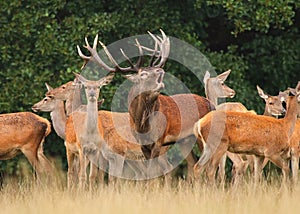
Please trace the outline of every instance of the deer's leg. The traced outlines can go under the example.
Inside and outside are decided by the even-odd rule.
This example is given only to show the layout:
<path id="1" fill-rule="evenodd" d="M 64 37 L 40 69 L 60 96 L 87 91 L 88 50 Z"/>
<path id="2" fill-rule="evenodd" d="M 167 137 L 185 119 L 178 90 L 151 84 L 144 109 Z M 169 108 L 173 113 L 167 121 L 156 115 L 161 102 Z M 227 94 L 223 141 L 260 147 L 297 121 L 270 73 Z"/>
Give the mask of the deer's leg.
<path id="1" fill-rule="evenodd" d="M 242 158 L 239 154 L 230 153 L 228 152 L 227 154 L 230 159 L 233 163 L 232 175 L 233 179 L 233 183 L 234 185 L 238 184 L 238 183 L 243 175 L 247 166 L 247 164 Z"/>
<path id="2" fill-rule="evenodd" d="M 225 176 L 226 172 L 225 174 L 226 163 L 227 157 L 227 153 L 226 153 L 221 157 L 218 167 L 218 176 L 219 178 L 221 183 L 223 184 L 225 181 Z"/>
<path id="3" fill-rule="evenodd" d="M 196 179 L 198 179 L 202 173 L 205 167 L 208 163 L 212 156 L 212 152 L 210 148 L 206 145 L 205 144 L 203 151 L 203 152 L 200 158 L 196 164 L 194 166 L 194 175 Z"/>
<path id="4" fill-rule="evenodd" d="M 43 148 L 44 138 L 43 138 L 38 148 L 38 159 L 40 163 L 41 161 L 44 170 L 47 172 L 47 175 L 51 175 L 49 176 L 53 177 L 53 168 L 50 161 L 48 159 L 44 154 Z"/>
<path id="5" fill-rule="evenodd" d="M 79 171 L 78 175 L 79 181 L 79 188 L 83 189 L 85 187 L 86 181 L 86 168 L 88 165 L 90 161 L 84 156 L 82 152 L 79 152 Z"/>
<path id="6" fill-rule="evenodd" d="M 77 172 L 77 167 L 74 163 L 74 160 L 77 158 L 75 154 L 66 147 L 66 152 L 68 168 L 67 177 L 67 185 L 68 189 L 72 188 L 74 184 L 75 180 L 75 173 L 77 178 L 77 174 L 74 172 Z"/>
<path id="7" fill-rule="evenodd" d="M 104 184 L 105 173 L 108 171 L 106 171 L 108 167 L 108 162 L 103 156 L 102 152 L 100 152 L 99 161 L 99 167 L 98 174 L 97 178 L 99 179 L 99 184 L 102 185 Z"/>
<path id="8" fill-rule="evenodd" d="M 284 185 L 287 184 L 290 170 L 288 162 L 279 155 L 275 154 L 277 155 L 273 155 L 269 157 L 270 161 L 271 161 L 277 166 L 280 168 L 281 168 L 283 176 L 283 180 L 282 180 Z"/>
<path id="9" fill-rule="evenodd" d="M 222 139 L 221 142 L 214 153 L 211 159 L 211 163 L 210 161 L 211 166 L 208 168 L 207 169 L 207 176 L 211 184 L 215 184 L 215 179 L 216 171 L 220 163 L 220 162 L 226 153 L 228 146 L 225 139 Z M 221 185 L 224 185 L 224 183 L 221 183 Z"/>
<path id="10" fill-rule="evenodd" d="M 37 144 L 30 144 L 23 146 L 21 149 L 22 152 L 28 160 L 29 162 L 32 166 L 36 172 L 38 176 L 38 180 L 39 179 L 43 172 L 43 168 L 41 164 L 39 163 L 38 156 L 38 149 L 36 145 Z"/>
<path id="11" fill-rule="evenodd" d="M 254 176 L 254 169 L 255 155 L 244 155 L 246 156 L 246 160 L 249 168 L 250 174 L 253 178 Z M 247 169 L 248 168 L 245 168 L 245 173 Z"/>
<path id="12" fill-rule="evenodd" d="M 197 161 L 196 157 L 193 151 L 191 151 L 186 158 L 187 164 L 187 178 L 188 182 L 193 182 L 194 177 L 194 173 L 193 168 Z"/>
<path id="13" fill-rule="evenodd" d="M 291 157 L 291 163 L 292 175 L 292 179 L 293 185 L 297 185 L 298 181 L 298 177 L 299 165 L 299 156 L 295 154 L 292 154 Z"/>
<path id="14" fill-rule="evenodd" d="M 257 185 L 259 181 L 260 181 L 262 177 L 263 163 L 265 159 L 265 157 L 259 156 L 255 156 L 254 161 L 254 181 L 255 185 Z"/>
<path id="15" fill-rule="evenodd" d="M 194 177 L 193 170 L 193 168 L 197 161 L 196 155 L 194 154 L 193 149 L 192 151 L 195 141 L 195 137 L 193 136 L 182 139 L 181 141 L 178 145 L 180 146 L 180 149 L 182 154 L 185 158 L 187 163 L 187 180 L 190 182 L 192 182 Z"/>
<path id="16" fill-rule="evenodd" d="M 96 186 L 96 178 L 98 174 L 98 169 L 97 165 L 96 165 L 92 163 L 90 165 L 89 181 L 89 189 L 90 191 L 94 189 Z"/>

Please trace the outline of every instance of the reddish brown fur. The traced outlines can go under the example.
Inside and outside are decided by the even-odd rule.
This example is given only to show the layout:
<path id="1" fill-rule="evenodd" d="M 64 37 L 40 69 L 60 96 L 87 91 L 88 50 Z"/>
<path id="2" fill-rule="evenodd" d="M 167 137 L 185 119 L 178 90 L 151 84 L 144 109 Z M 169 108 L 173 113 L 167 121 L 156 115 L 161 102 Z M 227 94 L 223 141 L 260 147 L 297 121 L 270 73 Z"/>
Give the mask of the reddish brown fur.
<path id="1" fill-rule="evenodd" d="M 160 149 L 164 144 L 178 140 L 188 136 L 192 133 L 193 126 L 196 121 L 201 118 L 215 107 L 205 98 L 194 94 L 178 94 L 173 96 L 169 96 L 159 95 L 156 101 L 152 102 L 156 105 L 154 111 L 160 112 L 165 116 L 166 120 L 166 126 L 164 130 L 162 126 L 161 132 L 162 130 L 161 136 L 155 145 L 156 150 L 154 152 L 153 157 L 157 156 L 161 152 Z M 131 126 L 138 132 L 142 133 L 149 130 L 141 130 L 141 121 L 137 119 L 140 112 L 137 111 L 138 100 L 139 96 L 131 102 L 131 105 L 129 110 Z M 154 121 L 157 126 L 161 126 L 160 121 Z M 146 109 L 141 109 L 142 113 Z M 194 110 L 195 114 L 190 113 Z"/>
<path id="2" fill-rule="evenodd" d="M 46 136 L 48 136 L 51 131 L 51 125 L 49 121 L 41 117 L 30 112 L 20 112 L 18 113 L 14 113 L 4 114 L 0 115 L 0 159 L 5 160 L 10 159 L 14 157 L 18 154 L 22 152 L 37 172 L 39 174 L 51 169 L 47 159 L 43 153 L 43 143 Z"/>
<path id="3" fill-rule="evenodd" d="M 286 159 L 289 155 L 289 148 L 290 150 L 289 140 L 292 134 L 296 120 L 296 114 L 297 110 L 296 97 L 290 98 L 288 113 L 284 119 L 276 119 L 271 117 L 239 112 L 231 112 L 217 111 L 208 113 L 204 118 L 200 119 L 196 126 L 197 135 L 202 139 L 205 145 L 203 158 L 200 159 L 194 168 L 198 174 L 210 158 L 214 155 L 215 161 L 209 169 L 207 174 L 211 181 L 213 181 L 213 173 L 220 158 L 227 150 L 234 153 L 239 153 L 252 154 L 269 158 L 273 163 L 283 169 L 285 179 L 289 169 Z"/>

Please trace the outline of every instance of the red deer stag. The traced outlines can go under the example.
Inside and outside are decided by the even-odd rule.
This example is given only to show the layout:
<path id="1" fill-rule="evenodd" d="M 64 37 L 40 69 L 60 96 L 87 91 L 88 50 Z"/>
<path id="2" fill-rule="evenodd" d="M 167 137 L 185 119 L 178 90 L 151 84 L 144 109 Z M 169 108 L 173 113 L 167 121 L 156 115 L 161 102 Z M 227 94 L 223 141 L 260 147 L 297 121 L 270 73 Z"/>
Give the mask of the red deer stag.
<path id="1" fill-rule="evenodd" d="M 204 152 L 194 168 L 196 176 L 200 174 L 205 167 L 206 169 L 206 174 L 210 181 L 213 181 L 213 176 L 221 158 L 227 150 L 234 153 L 251 154 L 258 156 L 267 158 L 280 168 L 282 169 L 283 175 L 283 182 L 287 181 L 287 176 L 289 172 L 289 168 L 287 158 L 289 156 L 290 144 L 290 139 L 294 129 L 297 118 L 297 101 L 300 101 L 300 94 L 297 94 L 297 96 L 289 97 L 287 103 L 287 113 L 283 119 L 278 119 L 266 116 L 240 112 L 235 112 L 217 111 L 209 113 L 195 124 L 196 136 L 201 139 L 204 145 Z M 213 156 L 214 161 L 210 162 Z"/>
<path id="2" fill-rule="evenodd" d="M 129 107 L 130 123 L 133 134 L 140 145 L 142 145 L 142 150 L 146 158 L 152 160 L 149 172 L 153 175 L 147 174 L 151 178 L 159 173 L 168 173 L 172 168 L 166 160 L 165 154 L 168 149 L 167 145 L 192 135 L 194 123 L 214 108 L 213 104 L 205 98 L 194 94 L 179 94 L 171 96 L 160 95 L 160 91 L 164 86 L 163 80 L 165 71 L 162 68 L 166 62 L 170 51 L 170 42 L 168 37 L 161 31 L 163 37 L 155 36 L 149 32 L 150 36 L 155 40 L 155 49 L 153 50 L 141 46 L 137 40 L 136 41 L 140 56 L 136 64 L 133 64 L 127 56 L 122 52 L 124 56 L 130 64 L 130 67 L 123 68 L 118 65 L 106 47 L 101 43 L 108 57 L 115 67 L 111 67 L 107 65 L 100 59 L 95 46 L 92 49 L 88 44 L 86 47 L 92 55 L 88 57 L 82 54 L 79 48 L 80 56 L 86 61 L 92 61 L 103 68 L 110 72 L 119 72 L 123 73 L 130 72 L 135 72 L 135 74 L 129 74 L 125 76 L 134 83 L 129 94 Z M 149 67 L 142 67 L 143 48 L 153 53 Z M 154 171 L 153 162 L 159 163 L 155 168 L 159 171 Z M 160 50 L 156 50 L 158 46 Z"/>
<path id="3" fill-rule="evenodd" d="M 48 136 L 51 131 L 51 125 L 48 120 L 30 112 L 20 112 L 16 113 L 0 114 L 0 160 L 5 160 L 10 159 L 21 153 L 23 153 L 37 173 L 38 178 L 45 173 L 49 173 L 52 171 L 52 167 L 48 159 L 44 156 L 43 149 L 43 144 L 46 136 Z"/>

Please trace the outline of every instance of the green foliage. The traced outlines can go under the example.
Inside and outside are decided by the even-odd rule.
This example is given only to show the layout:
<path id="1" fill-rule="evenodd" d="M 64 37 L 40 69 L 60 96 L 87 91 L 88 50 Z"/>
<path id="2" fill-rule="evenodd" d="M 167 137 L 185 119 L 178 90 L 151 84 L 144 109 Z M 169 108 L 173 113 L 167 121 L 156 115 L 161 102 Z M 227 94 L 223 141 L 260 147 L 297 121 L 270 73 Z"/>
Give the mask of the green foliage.
<path id="1" fill-rule="evenodd" d="M 158 29 L 163 29 L 167 35 L 183 40 L 201 51 L 210 62 L 211 66 L 196 68 L 201 71 L 215 69 L 218 74 L 231 68 L 232 72 L 227 81 L 228 85 L 237 91 L 237 95 L 233 100 L 242 102 L 247 108 L 257 110 L 260 114 L 265 103 L 257 96 L 256 83 L 270 94 L 277 94 L 279 90 L 283 90 L 290 86 L 294 86 L 299 79 L 300 62 L 299 16 L 300 3 L 296 1 L 270 0 L 266 1 L 216 0 L 207 1 L 199 0 L 186 0 L 182 1 L 168 0 L 164 1 L 154 0 L 146 1 L 142 0 L 134 1 L 113 0 L 89 1 L 78 0 L 74 1 L 53 0 L 47 1 L 32 0 L 28 1 L 0 1 L 0 21 L 1 25 L 0 40 L 0 104 L 1 108 L 0 113 L 23 111 L 31 111 L 31 105 L 43 98 L 46 89 L 44 83 L 46 82 L 55 87 L 74 79 L 73 71 L 80 72 L 82 61 L 77 53 L 76 45 L 84 46 L 84 37 L 91 41 L 97 33 L 101 41 L 108 44 L 123 38 L 139 34 L 146 34 L 148 30 L 155 33 L 159 33 Z M 188 68 L 169 60 L 165 68 L 168 72 L 184 82 L 191 92 L 204 95 L 203 84 Z M 61 139 L 53 132 L 46 140 L 45 148 L 47 156 L 60 157 L 65 161 L 65 150 Z M 110 109 L 112 98 L 118 87 L 123 82 L 123 77 L 117 75 L 112 84 L 103 88 L 102 95 L 105 99 L 103 109 Z M 1 162 L 0 166 L 2 170 L 8 169 L 8 173 L 14 174 L 17 160 L 13 158 L 12 162 Z M 49 113 L 43 113 L 42 116 L 49 118 Z M 189 53 L 184 53 L 189 57 L 196 57 Z M 66 162 L 64 162 L 63 168 L 66 169 Z M 179 49 L 182 47 L 173 47 Z"/>
<path id="2" fill-rule="evenodd" d="M 232 0 L 211 0 L 206 3 L 211 6 L 217 6 L 221 5 L 225 9 L 227 17 L 229 22 L 233 23 L 234 27 L 233 32 L 236 35 L 245 31 L 250 31 L 252 30 L 260 32 L 266 33 L 272 28 L 280 29 L 283 30 L 287 27 L 293 25 L 293 19 L 295 15 L 295 8 L 299 8 L 299 2 L 292 0 L 267 0 L 269 1 L 261 0 L 254 1 Z M 202 4 L 202 1 L 198 0 L 196 5 Z"/>

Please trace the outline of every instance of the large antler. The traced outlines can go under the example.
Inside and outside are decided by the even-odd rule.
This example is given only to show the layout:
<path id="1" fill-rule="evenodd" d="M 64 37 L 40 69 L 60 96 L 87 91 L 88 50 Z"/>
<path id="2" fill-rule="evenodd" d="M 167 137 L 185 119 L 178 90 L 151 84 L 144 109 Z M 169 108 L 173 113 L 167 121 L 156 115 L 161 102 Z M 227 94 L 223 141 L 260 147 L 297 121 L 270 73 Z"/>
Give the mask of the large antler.
<path id="1" fill-rule="evenodd" d="M 148 30 L 149 35 L 152 37 L 155 42 L 155 47 L 156 48 L 152 49 L 142 46 L 142 48 L 148 51 L 152 52 L 152 54 L 150 62 L 150 67 L 163 67 L 167 60 L 170 52 L 170 42 L 169 37 L 167 37 L 165 33 L 160 28 L 161 35 L 162 33 L 162 38 L 158 36 L 154 35 L 150 32 Z M 160 52 L 158 49 L 157 51 L 157 46 L 159 46 Z M 160 60 L 158 64 L 157 63 L 160 58 Z M 154 58 L 157 57 L 156 59 Z"/>
<path id="2" fill-rule="evenodd" d="M 84 47 L 90 52 L 91 56 L 87 56 L 83 54 L 79 46 L 77 46 L 79 56 L 84 59 L 84 63 L 82 69 L 86 65 L 88 61 L 92 61 L 101 67 L 110 72 L 138 72 L 143 63 L 143 49 L 152 52 L 152 55 L 149 67 L 163 67 L 169 55 L 170 49 L 170 43 L 169 39 L 162 30 L 160 30 L 162 34 L 162 38 L 158 36 L 153 35 L 152 33 L 148 32 L 150 36 L 155 40 L 155 46 L 154 50 L 140 45 L 140 44 L 136 38 L 136 45 L 139 51 L 139 59 L 135 65 L 124 52 L 121 48 L 120 51 L 126 59 L 130 66 L 125 68 L 120 67 L 110 53 L 107 48 L 103 43 L 99 41 L 105 52 L 107 56 L 111 62 L 115 67 L 111 67 L 104 63 L 101 59 L 97 52 L 98 35 L 97 34 L 94 40 L 93 47 L 89 45 L 87 38 L 85 38 L 86 45 Z M 157 46 L 158 46 L 160 50 L 157 50 Z M 154 60 L 155 56 L 157 58 Z"/>
<path id="3" fill-rule="evenodd" d="M 107 56 L 111 62 L 115 67 L 111 67 L 104 63 L 101 59 L 97 52 L 98 35 L 97 34 L 94 40 L 93 47 L 90 46 L 86 37 L 85 38 L 86 45 L 84 47 L 90 52 L 91 56 L 87 56 L 83 54 L 79 46 L 77 44 L 77 48 L 79 56 L 83 59 L 84 59 L 84 63 L 82 67 L 83 69 L 88 62 L 88 61 L 92 61 L 94 62 L 101 67 L 110 72 L 118 72 L 116 71 L 125 72 L 132 72 L 130 71 L 138 72 L 138 70 L 137 68 L 141 65 L 137 64 L 142 60 L 138 60 L 138 63 L 135 65 L 130 61 L 128 57 L 125 58 L 129 61 L 129 62 L 131 66 L 129 67 L 123 68 L 119 66 L 110 53 L 107 48 L 103 43 L 99 41 L 99 42 L 103 48 Z M 141 59 L 142 55 L 142 53 L 140 56 Z"/>

